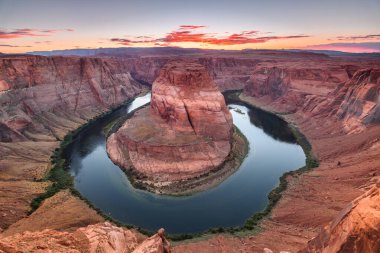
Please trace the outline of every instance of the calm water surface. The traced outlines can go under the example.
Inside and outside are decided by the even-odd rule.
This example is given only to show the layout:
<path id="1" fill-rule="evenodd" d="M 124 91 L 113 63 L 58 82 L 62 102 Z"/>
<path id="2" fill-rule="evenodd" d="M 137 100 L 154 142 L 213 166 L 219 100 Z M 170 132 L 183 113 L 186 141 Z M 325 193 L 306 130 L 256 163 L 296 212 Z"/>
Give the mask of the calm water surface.
<path id="1" fill-rule="evenodd" d="M 305 165 L 305 156 L 302 149 L 296 142 L 285 122 L 278 118 L 260 110 L 250 109 L 242 105 L 229 103 L 229 107 L 233 117 L 234 124 L 242 131 L 249 141 L 250 151 L 238 171 L 218 186 L 209 190 L 186 197 L 178 197 L 162 196 L 136 189 L 130 184 L 128 178 L 120 168 L 112 163 L 106 152 L 106 139 L 101 129 L 112 120 L 145 104 L 150 101 L 150 93 L 144 96 L 136 98 L 132 103 L 118 110 L 81 133 L 75 141 L 70 151 L 70 172 L 74 177 L 74 187 L 95 206 L 122 223 L 131 224 L 150 230 L 156 230 L 161 227 L 165 228 L 168 233 L 187 233 L 200 232 L 213 227 L 227 227 L 243 225 L 246 219 L 256 212 L 261 211 L 267 204 L 267 194 L 278 185 L 280 176 L 285 172 L 297 169 Z M 237 112 L 239 108 L 242 113 Z"/>

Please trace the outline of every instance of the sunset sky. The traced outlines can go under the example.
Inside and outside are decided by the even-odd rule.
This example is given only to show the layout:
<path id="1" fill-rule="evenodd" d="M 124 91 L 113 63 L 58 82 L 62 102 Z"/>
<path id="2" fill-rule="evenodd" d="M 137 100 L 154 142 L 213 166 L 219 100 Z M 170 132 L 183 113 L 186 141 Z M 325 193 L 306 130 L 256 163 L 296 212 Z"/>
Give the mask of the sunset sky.
<path id="1" fill-rule="evenodd" d="M 220 0 L 145 0 L 111 1 L 69 0 L 62 1 L 46 0 L 0 0 L 0 53 L 15 53 L 32 51 L 80 48 L 119 47 L 134 47 L 170 46 L 221 49 L 323 49 L 353 52 L 380 52 L 380 0 L 259 0 L 234 0 L 230 1 Z"/>

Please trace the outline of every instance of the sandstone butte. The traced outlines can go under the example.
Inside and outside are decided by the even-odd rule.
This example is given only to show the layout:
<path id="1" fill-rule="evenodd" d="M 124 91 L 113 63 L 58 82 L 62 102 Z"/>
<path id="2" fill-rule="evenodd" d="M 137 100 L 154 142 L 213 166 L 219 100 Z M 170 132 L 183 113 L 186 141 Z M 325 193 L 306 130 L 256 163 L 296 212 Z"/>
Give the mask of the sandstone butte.
<path id="1" fill-rule="evenodd" d="M 287 176 L 288 187 L 272 211 L 271 216 L 260 223 L 258 232 L 241 237 L 218 235 L 173 246 L 171 251 L 180 253 L 193 252 L 299 252 L 379 252 L 380 231 L 379 202 L 380 152 L 380 62 L 378 57 L 330 57 L 321 54 L 255 50 L 251 52 L 222 52 L 181 57 L 196 59 L 204 66 L 220 90 L 243 89 L 240 99 L 265 109 L 281 114 L 288 121 L 297 126 L 308 139 L 320 161 L 320 167 L 300 175 Z M 158 77 L 161 68 L 174 57 L 165 55 L 137 57 L 66 57 L 16 56 L 0 55 L 0 245 L 3 252 L 73 252 L 79 247 L 75 238 L 80 238 L 81 252 L 94 252 L 98 247 L 99 243 L 88 238 L 99 238 L 109 252 L 120 252 L 117 245 L 124 245 L 123 241 L 133 241 L 137 238 L 136 246 L 124 246 L 124 252 L 134 251 L 145 237 L 133 230 L 135 237 L 125 229 L 103 224 L 104 218 L 79 198 L 74 196 L 69 190 L 62 191 L 45 200 L 35 212 L 28 214 L 32 200 L 44 191 L 50 182 L 41 180 L 50 168 L 50 157 L 64 135 L 94 117 L 137 95 L 143 88 L 141 81 L 151 83 Z M 162 245 L 156 235 L 149 243 L 150 252 L 163 252 L 153 248 Z M 86 233 L 96 229 L 97 233 Z"/>
<path id="2" fill-rule="evenodd" d="M 127 120 L 119 130 L 108 138 L 107 145 L 107 150 L 110 157 L 114 162 L 125 168 L 130 168 L 147 177 L 152 181 L 166 184 L 171 182 L 193 178 L 207 173 L 211 170 L 220 167 L 230 152 L 232 139 L 232 117 L 225 103 L 224 98 L 204 67 L 198 63 L 183 61 L 167 63 L 161 70 L 153 84 L 151 102 L 150 106 L 136 112 L 132 118 Z"/>

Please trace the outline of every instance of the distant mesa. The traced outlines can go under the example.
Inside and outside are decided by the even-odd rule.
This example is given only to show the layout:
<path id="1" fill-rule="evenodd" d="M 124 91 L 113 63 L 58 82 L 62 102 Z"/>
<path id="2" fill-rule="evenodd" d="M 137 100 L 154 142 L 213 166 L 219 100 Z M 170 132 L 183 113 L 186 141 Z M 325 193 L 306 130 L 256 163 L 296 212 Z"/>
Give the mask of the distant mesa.
<path id="1" fill-rule="evenodd" d="M 131 172 L 138 179 L 146 185 L 152 185 L 156 188 L 164 187 L 176 182 L 200 177 L 221 166 L 229 155 L 232 147 L 233 131 L 232 117 L 227 107 L 223 96 L 203 66 L 194 62 L 170 62 L 162 68 L 158 77 L 153 83 L 151 105 L 139 110 L 118 129 L 115 133 L 111 134 L 107 141 L 107 150 L 110 157 L 115 163 Z"/>

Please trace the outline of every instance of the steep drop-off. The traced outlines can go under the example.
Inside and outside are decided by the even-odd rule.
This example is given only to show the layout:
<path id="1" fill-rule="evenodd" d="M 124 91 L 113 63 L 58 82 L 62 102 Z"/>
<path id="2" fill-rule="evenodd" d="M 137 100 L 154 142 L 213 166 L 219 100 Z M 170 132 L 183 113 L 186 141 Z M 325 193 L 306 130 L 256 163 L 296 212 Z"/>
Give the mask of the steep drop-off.
<path id="1" fill-rule="evenodd" d="M 9 58 L 0 56 L 0 81 L 1 85 L 0 100 L 0 214 L 0 228 L 4 229 L 27 215 L 32 199 L 43 192 L 49 183 L 39 181 L 46 175 L 50 168 L 50 157 L 62 138 L 70 131 L 85 123 L 90 119 L 118 105 L 135 96 L 142 90 L 143 86 L 132 78 L 126 67 L 121 62 L 110 59 L 103 59 L 72 57 L 54 57 L 20 56 Z M 90 215 L 82 225 L 93 221 L 98 219 Z"/>
<path id="2" fill-rule="evenodd" d="M 271 63 L 263 63 L 257 66 L 247 83 L 245 87 L 245 94 L 259 99 L 261 104 L 265 104 L 282 113 L 291 114 L 301 113 L 303 117 L 322 117 L 343 122 L 345 132 L 349 133 L 352 132 L 364 131 L 367 125 L 375 124 L 379 124 L 380 79 L 379 74 L 380 69 L 375 67 L 366 69 L 354 70 L 345 68 L 345 66 L 333 66 L 328 62 L 319 66 L 312 62 L 288 64 L 280 63 L 275 65 Z"/>
<path id="3" fill-rule="evenodd" d="M 318 236 L 309 242 L 307 248 L 301 251 L 302 253 L 311 252 L 321 253 L 337 252 L 341 253 L 346 252 L 358 253 L 362 252 L 371 253 L 380 252 L 380 180 L 371 187 L 371 189 L 353 201 L 339 213 L 339 215 L 327 226 L 326 226 Z"/>

